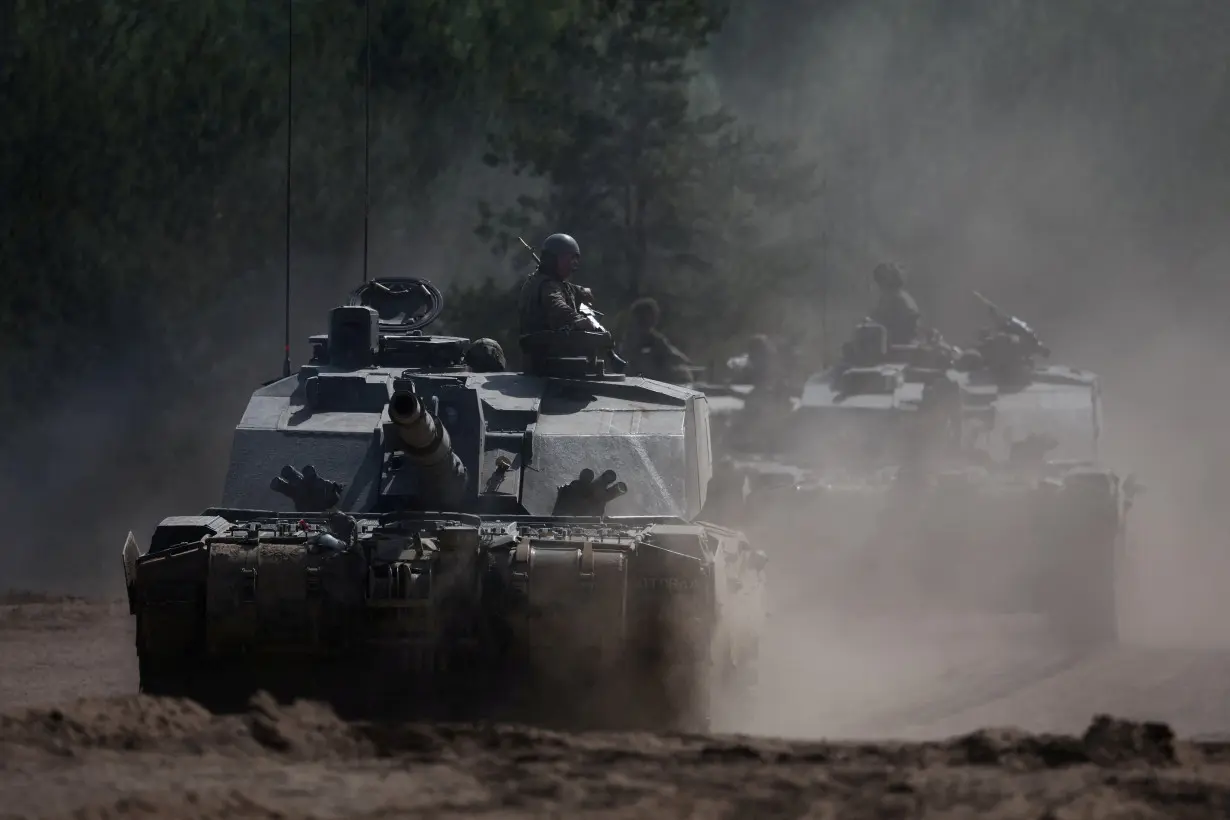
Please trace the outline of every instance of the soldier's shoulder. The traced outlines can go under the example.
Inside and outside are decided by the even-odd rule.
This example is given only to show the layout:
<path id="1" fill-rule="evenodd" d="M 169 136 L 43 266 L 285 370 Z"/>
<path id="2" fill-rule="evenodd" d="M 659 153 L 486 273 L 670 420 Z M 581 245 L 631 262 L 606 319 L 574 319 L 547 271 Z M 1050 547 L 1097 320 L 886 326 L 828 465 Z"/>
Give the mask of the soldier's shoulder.
<path id="1" fill-rule="evenodd" d="M 539 288 L 548 287 L 557 282 L 541 272 L 536 271 L 528 275 L 523 281 L 522 290 L 526 291 Z"/>

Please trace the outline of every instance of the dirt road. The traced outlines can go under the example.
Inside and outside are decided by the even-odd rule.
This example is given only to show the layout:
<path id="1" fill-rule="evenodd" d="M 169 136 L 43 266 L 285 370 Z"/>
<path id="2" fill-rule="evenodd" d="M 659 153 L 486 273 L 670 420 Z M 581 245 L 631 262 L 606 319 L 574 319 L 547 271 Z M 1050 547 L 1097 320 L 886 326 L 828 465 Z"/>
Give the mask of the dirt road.
<path id="1" fill-rule="evenodd" d="M 1170 723 L 1179 734 L 1230 733 L 1230 651 L 1119 647 L 1085 657 L 1056 652 L 1029 621 L 981 619 L 846 624 L 778 623 L 779 643 L 770 646 L 765 662 L 773 672 L 754 702 L 723 716 L 723 729 L 781 736 L 881 738 L 857 743 L 636 735 L 565 735 L 513 727 L 375 727 L 344 724 L 317 706 L 258 703 L 247 716 L 213 717 L 192 704 L 137 697 L 129 618 L 123 604 L 11 598 L 0 613 L 0 817 L 833 817 L 973 816 L 1052 817 L 1205 817 L 1230 815 L 1230 748 L 1171 741 L 1168 726 L 1092 722 L 1098 713 Z M 1010 725 L 1069 736 L 1038 737 L 978 727 Z"/>

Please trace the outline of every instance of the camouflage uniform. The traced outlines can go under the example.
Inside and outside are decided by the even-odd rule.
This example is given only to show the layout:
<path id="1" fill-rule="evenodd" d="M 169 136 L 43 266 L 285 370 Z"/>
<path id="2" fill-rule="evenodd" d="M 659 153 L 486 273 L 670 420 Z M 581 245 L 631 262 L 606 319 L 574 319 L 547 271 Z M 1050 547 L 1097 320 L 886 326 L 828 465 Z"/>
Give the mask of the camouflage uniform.
<path id="1" fill-rule="evenodd" d="M 745 449 L 763 448 L 766 442 L 775 441 L 786 427 L 793 409 L 790 392 L 782 371 L 780 357 L 776 347 L 767 335 L 759 334 L 750 337 L 748 344 L 748 376 L 753 388 L 746 396 L 741 416 L 739 436 Z"/>
<path id="2" fill-rule="evenodd" d="M 910 344 L 917 340 L 919 325 L 921 314 L 914 299 L 904 288 L 904 274 L 897 266 L 885 263 L 877 266 L 872 276 L 880 290 L 879 299 L 869 318 L 875 322 L 884 326 L 888 332 L 888 342 L 890 346 Z"/>
<path id="3" fill-rule="evenodd" d="M 579 312 L 579 306 L 592 298 L 589 290 L 568 282 L 559 272 L 559 255 L 567 254 L 579 261 L 579 246 L 570 236 L 555 233 L 545 241 L 541 250 L 539 267 L 523 284 L 519 300 L 520 334 L 525 335 L 547 331 L 559 331 L 586 326 L 589 320 Z"/>
<path id="4" fill-rule="evenodd" d="M 765 389 L 772 393 L 781 383 L 780 361 L 776 347 L 767 335 L 757 334 L 750 337 L 748 343 L 748 381 L 758 389 Z"/>
<path id="5" fill-rule="evenodd" d="M 658 306 L 653 299 L 645 298 L 633 303 L 630 310 L 634 321 L 624 337 L 621 347 L 628 362 L 627 374 L 670 383 L 682 384 L 691 381 L 691 375 L 685 366 L 691 363 L 687 356 L 677 348 L 655 327 L 659 314 Z"/>
<path id="6" fill-rule="evenodd" d="M 528 277 L 522 287 L 519 303 L 520 326 L 522 335 L 539 332 L 565 330 L 586 325 L 588 321 L 579 312 L 584 290 L 571 283 L 551 277 L 539 270 Z"/>

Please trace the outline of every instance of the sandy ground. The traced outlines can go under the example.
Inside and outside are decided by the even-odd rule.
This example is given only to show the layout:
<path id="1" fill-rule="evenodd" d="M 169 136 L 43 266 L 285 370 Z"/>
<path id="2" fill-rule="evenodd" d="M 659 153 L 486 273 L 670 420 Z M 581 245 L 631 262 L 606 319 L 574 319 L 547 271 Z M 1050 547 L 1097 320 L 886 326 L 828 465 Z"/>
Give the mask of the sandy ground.
<path id="1" fill-rule="evenodd" d="M 755 701 L 722 716 L 722 730 L 755 734 L 705 737 L 554 733 L 516 727 L 346 725 L 318 706 L 257 700 L 248 715 L 217 717 L 190 703 L 137 697 L 129 618 L 123 603 L 8 598 L 0 617 L 0 818 L 17 817 L 731 817 L 1230 817 L 1230 745 L 1184 741 L 1190 734 L 1230 734 L 1230 651 L 1123 646 L 1080 657 L 1051 648 L 1027 619 L 952 619 L 816 624 L 779 617 L 765 660 L 772 672 Z M 1138 722 L 1097 720 L 1102 713 Z"/>

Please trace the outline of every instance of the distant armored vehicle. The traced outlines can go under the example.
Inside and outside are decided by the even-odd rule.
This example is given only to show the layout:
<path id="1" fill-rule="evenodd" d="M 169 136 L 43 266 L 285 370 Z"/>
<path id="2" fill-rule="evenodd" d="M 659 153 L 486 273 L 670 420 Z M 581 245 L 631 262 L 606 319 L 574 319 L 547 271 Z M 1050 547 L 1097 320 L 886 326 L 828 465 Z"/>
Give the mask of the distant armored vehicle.
<path id="1" fill-rule="evenodd" d="M 934 335 L 919 343 L 889 347 L 884 327 L 868 321 L 857 327 L 838 366 L 809 378 L 788 423 L 735 451 L 727 469 L 743 476 L 745 501 L 726 521 L 769 543 L 790 543 L 805 554 L 805 572 L 794 561 L 774 561 L 815 596 L 819 587 L 859 598 L 858 605 L 900 604 L 906 599 L 991 609 L 1043 613 L 1064 637 L 1084 644 L 1117 640 L 1116 571 L 1124 544 L 1127 514 L 1138 487 L 1100 464 L 1101 394 L 1095 374 L 1036 362 L 1050 354 L 1029 325 L 988 303 L 994 322 L 970 350 L 958 350 Z M 732 426 L 748 428 L 750 419 Z"/>
<path id="2" fill-rule="evenodd" d="M 312 337 L 313 359 L 297 373 L 256 390 L 237 426 L 221 504 L 198 515 L 167 518 L 158 526 L 143 556 L 131 534 L 123 555 L 143 690 L 210 696 L 262 686 L 293 695 L 320 694 L 347 709 L 394 703 L 466 716 L 502 705 L 584 725 L 705 725 L 712 699 L 751 684 L 762 610 L 763 557 L 736 531 L 694 522 L 705 501 L 711 472 L 708 405 L 703 395 L 686 388 L 604 372 L 609 336 L 594 319 L 594 329 L 521 340 L 536 373 L 472 372 L 463 364 L 469 340 L 422 334 L 443 306 L 439 290 L 423 279 L 377 279 L 353 291 L 349 304 L 332 310 L 328 334 Z"/>

